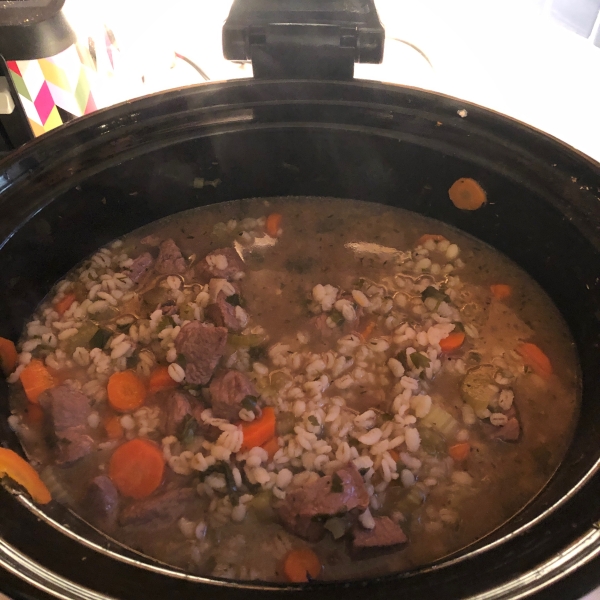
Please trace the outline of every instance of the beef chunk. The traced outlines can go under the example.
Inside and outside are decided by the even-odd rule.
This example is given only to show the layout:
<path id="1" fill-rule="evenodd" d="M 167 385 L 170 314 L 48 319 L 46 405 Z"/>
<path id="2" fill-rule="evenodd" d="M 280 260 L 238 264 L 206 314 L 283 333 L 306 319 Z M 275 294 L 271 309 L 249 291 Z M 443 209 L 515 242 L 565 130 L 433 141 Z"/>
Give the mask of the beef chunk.
<path id="1" fill-rule="evenodd" d="M 238 419 L 239 412 L 242 407 L 242 402 L 246 396 L 256 396 L 257 392 L 253 384 L 244 373 L 234 370 L 228 370 L 217 375 L 212 381 L 209 388 L 212 400 L 212 412 L 215 417 L 234 421 Z"/>
<path id="2" fill-rule="evenodd" d="M 215 303 L 208 305 L 205 312 L 206 318 L 212 322 L 217 326 L 221 327 L 225 327 L 231 331 L 238 332 L 242 329 L 236 317 L 235 311 L 235 307 L 227 301 L 224 293 L 220 292 Z"/>
<path id="3" fill-rule="evenodd" d="M 389 547 L 401 544 L 406 542 L 407 538 L 400 526 L 394 523 L 388 516 L 382 517 L 374 517 L 375 527 L 370 530 L 364 528 L 357 523 L 353 529 L 353 548 L 356 550 L 379 547 Z"/>
<path id="4" fill-rule="evenodd" d="M 519 422 L 516 417 L 511 417 L 505 425 L 497 428 L 492 432 L 491 437 L 497 439 L 505 441 L 517 441 L 519 438 L 521 429 Z"/>
<path id="5" fill-rule="evenodd" d="M 129 268 L 129 277 L 132 281 L 136 283 L 140 281 L 143 277 L 151 268 L 154 262 L 154 260 L 149 252 L 145 252 L 136 258 L 133 263 Z"/>
<path id="6" fill-rule="evenodd" d="M 82 503 L 83 511 L 92 524 L 99 526 L 102 529 L 110 531 L 116 524 L 118 514 L 119 496 L 117 491 L 110 478 L 105 475 L 100 475 L 92 479 Z"/>
<path id="7" fill-rule="evenodd" d="M 82 393 L 73 389 L 67 385 L 59 385 L 44 392 L 39 398 L 39 402 L 43 409 L 48 412 L 52 420 L 53 425 L 57 433 L 73 427 L 82 426 L 87 426 L 87 420 L 91 412 L 90 403 L 90 399 Z"/>
<path id="8" fill-rule="evenodd" d="M 94 442 L 88 434 L 88 425 L 87 420 L 91 411 L 89 398 L 82 393 L 64 384 L 50 389 L 41 394 L 39 400 L 40 405 L 47 413 L 57 440 L 57 463 L 71 463 L 88 454 L 93 450 Z"/>
<path id="9" fill-rule="evenodd" d="M 63 431 L 60 435 L 57 432 L 58 444 L 57 464 L 70 464 L 91 453 L 95 444 L 91 437 L 86 433 L 86 429 L 82 427 L 74 427 Z"/>
<path id="10" fill-rule="evenodd" d="M 146 499 L 132 502 L 122 510 L 119 516 L 119 524 L 124 525 L 147 525 L 151 523 L 157 526 L 165 526 L 172 523 L 182 516 L 190 502 L 195 496 L 195 491 L 191 488 L 178 488 Z"/>
<path id="11" fill-rule="evenodd" d="M 239 278 L 239 274 L 244 272 L 244 264 L 242 260 L 235 250 L 231 248 L 224 248 L 215 250 L 207 255 L 204 259 L 199 262 L 196 268 L 197 275 L 202 281 L 207 282 L 212 278 L 226 279 L 230 281 Z M 220 268 L 223 264 L 227 264 L 224 268 Z"/>
<path id="12" fill-rule="evenodd" d="M 179 248 L 171 238 L 165 240 L 160 244 L 159 255 L 156 261 L 155 270 L 161 274 L 176 274 L 183 273 L 186 269 L 186 264 Z"/>
<path id="13" fill-rule="evenodd" d="M 184 393 L 180 391 L 175 391 L 170 394 L 165 404 L 166 416 L 164 430 L 166 435 L 177 435 L 183 422 L 188 415 L 192 415 L 192 405 L 189 397 Z"/>
<path id="14" fill-rule="evenodd" d="M 325 518 L 346 513 L 355 509 L 365 511 L 369 504 L 369 496 L 362 477 L 354 465 L 351 463 L 339 469 L 332 475 L 322 477 L 311 484 L 288 489 L 285 499 L 275 507 L 281 521 L 289 531 L 312 541 L 318 538 L 321 532 L 318 521 L 319 517 Z"/>
<path id="15" fill-rule="evenodd" d="M 227 337 L 227 329 L 210 325 L 196 321 L 192 321 L 183 326 L 175 340 L 175 346 L 178 353 L 183 354 L 186 361 L 186 378 L 188 383 L 204 385 L 209 381 L 219 360 L 224 353 Z"/>

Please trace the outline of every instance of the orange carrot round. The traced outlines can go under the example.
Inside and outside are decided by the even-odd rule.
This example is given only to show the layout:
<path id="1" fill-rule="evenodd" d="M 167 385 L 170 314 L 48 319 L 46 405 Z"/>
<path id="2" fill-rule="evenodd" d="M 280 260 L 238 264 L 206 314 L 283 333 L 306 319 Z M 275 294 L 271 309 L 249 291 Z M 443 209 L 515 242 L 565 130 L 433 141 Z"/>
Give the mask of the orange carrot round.
<path id="1" fill-rule="evenodd" d="M 0 367 L 6 376 L 13 372 L 16 367 L 18 359 L 18 354 L 14 343 L 10 340 L 0 337 Z"/>
<path id="2" fill-rule="evenodd" d="M 155 443 L 137 438 L 123 444 L 117 448 L 110 459 L 108 473 L 110 478 L 123 496 L 139 499 L 146 497 L 156 490 L 162 481 L 164 470 L 164 458 L 161 450 Z"/>
<path id="3" fill-rule="evenodd" d="M 38 403 L 38 399 L 41 393 L 55 386 L 55 382 L 52 375 L 40 359 L 34 359 L 20 372 L 20 380 L 23 386 L 26 395 L 29 401 L 33 403 Z"/>
<path id="4" fill-rule="evenodd" d="M 491 293 L 495 298 L 500 300 L 505 299 L 511 296 L 512 290 L 510 286 L 505 284 L 495 284 L 490 286 Z"/>
<path id="5" fill-rule="evenodd" d="M 114 373 L 110 378 L 107 387 L 108 399 L 111 406 L 116 410 L 123 412 L 134 410 L 143 404 L 146 396 L 146 387 L 139 377 L 131 370 Z"/>
<path id="6" fill-rule="evenodd" d="M 321 573 L 322 565 L 318 556 L 309 548 L 304 547 L 291 550 L 284 559 L 283 569 L 286 579 L 290 582 L 300 583 L 309 581 L 318 577 Z"/>
<path id="7" fill-rule="evenodd" d="M 442 241 L 447 239 L 443 235 L 437 234 L 423 234 L 417 241 L 415 245 L 418 246 L 418 245 L 422 245 L 426 242 L 430 240 L 432 240 L 436 242 Z"/>
<path id="8" fill-rule="evenodd" d="M 267 217 L 266 224 L 266 230 L 268 234 L 272 237 L 276 237 L 279 231 L 282 219 L 282 215 L 278 213 L 272 213 Z"/>
<path id="9" fill-rule="evenodd" d="M 267 452 L 270 461 L 272 460 L 275 454 L 280 448 L 278 439 L 275 435 L 265 443 L 260 446 Z"/>
<path id="10" fill-rule="evenodd" d="M 535 373 L 545 378 L 550 377 L 553 372 L 552 366 L 550 361 L 546 354 L 536 345 L 532 343 L 521 343 L 516 349 L 517 353 L 523 358 L 524 364 L 532 368 Z"/>
<path id="11" fill-rule="evenodd" d="M 104 423 L 104 427 L 109 439 L 119 439 L 124 435 L 124 430 L 120 422 L 120 418 L 114 415 L 106 419 Z"/>
<path id="12" fill-rule="evenodd" d="M 69 293 L 64 296 L 61 300 L 54 304 L 54 310 L 61 316 L 68 310 L 75 300 L 76 298 L 75 294 Z"/>
<path id="13" fill-rule="evenodd" d="M 251 422 L 244 422 L 242 425 L 243 438 L 242 451 L 248 450 L 254 447 L 262 445 L 274 437 L 276 421 L 275 412 L 271 406 L 263 408 L 261 417 Z"/>
<path id="14" fill-rule="evenodd" d="M 40 478 L 38 473 L 30 464 L 12 450 L 0 448 L 0 475 L 7 476 L 21 486 L 26 489 L 34 501 L 40 504 L 48 504 L 51 500 L 51 496 L 49 490 Z"/>
<path id="15" fill-rule="evenodd" d="M 476 181 L 470 178 L 460 178 L 451 186 L 448 193 L 451 200 L 457 208 L 465 210 L 475 210 L 479 208 L 486 202 L 487 198 L 486 192 L 483 189 Z"/>
<path id="16" fill-rule="evenodd" d="M 454 461 L 461 462 L 465 460 L 469 455 L 471 448 L 469 442 L 464 442 L 462 443 L 458 443 L 449 447 L 448 452 L 450 456 Z"/>
<path id="17" fill-rule="evenodd" d="M 162 365 L 155 368 L 151 373 L 148 384 L 148 392 L 154 392 L 166 389 L 177 387 L 179 384 L 171 378 L 168 372 L 168 367 Z"/>
<path id="18" fill-rule="evenodd" d="M 452 332 L 445 338 L 439 341 L 442 352 L 449 352 L 458 349 L 464 343 L 465 339 L 465 333 L 461 332 Z"/>

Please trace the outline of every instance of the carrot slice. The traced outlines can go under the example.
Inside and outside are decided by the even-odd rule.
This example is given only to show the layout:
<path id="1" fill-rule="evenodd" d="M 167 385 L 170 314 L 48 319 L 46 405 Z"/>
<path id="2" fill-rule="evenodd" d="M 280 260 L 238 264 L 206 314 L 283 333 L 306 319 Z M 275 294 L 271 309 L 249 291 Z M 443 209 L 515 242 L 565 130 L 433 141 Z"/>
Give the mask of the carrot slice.
<path id="1" fill-rule="evenodd" d="M 40 504 L 48 504 L 51 500 L 51 495 L 48 489 L 32 466 L 26 461 L 12 450 L 0 448 L 0 476 L 7 476 L 21 486 L 26 489 L 34 501 Z"/>
<path id="2" fill-rule="evenodd" d="M 276 421 L 275 412 L 272 407 L 263 407 L 261 417 L 251 422 L 242 424 L 243 442 L 241 447 L 242 451 L 250 449 L 257 446 L 260 446 L 270 440 L 275 434 L 275 427 Z"/>
<path id="3" fill-rule="evenodd" d="M 274 436 L 266 442 L 260 446 L 268 453 L 269 460 L 272 460 L 275 454 L 280 448 L 278 438 Z"/>
<path id="4" fill-rule="evenodd" d="M 376 322 L 374 321 L 370 321 L 363 329 L 363 330 L 359 332 L 359 334 L 365 341 L 369 339 L 369 338 L 372 334 L 376 326 Z"/>
<path id="5" fill-rule="evenodd" d="M 486 202 L 487 198 L 486 192 L 483 189 L 476 181 L 470 178 L 460 178 L 451 186 L 448 193 L 451 200 L 457 208 L 465 210 L 475 210 L 479 208 Z"/>
<path id="6" fill-rule="evenodd" d="M 458 443 L 449 447 L 448 452 L 452 459 L 458 462 L 464 461 L 469 455 L 471 448 L 470 444 L 467 441 L 462 443 Z"/>
<path id="7" fill-rule="evenodd" d="M 107 389 L 108 399 L 111 406 L 118 411 L 125 412 L 133 410 L 142 405 L 145 399 L 146 393 L 146 387 L 139 377 L 131 370 L 114 373 L 108 381 Z"/>
<path id="8" fill-rule="evenodd" d="M 124 431 L 120 421 L 119 417 L 113 415 L 105 420 L 104 425 L 107 434 L 109 439 L 120 439 L 123 435 Z"/>
<path id="9" fill-rule="evenodd" d="M 279 231 L 282 219 L 282 215 L 278 213 L 272 213 L 267 217 L 266 224 L 266 230 L 268 234 L 272 237 L 276 237 Z"/>
<path id="10" fill-rule="evenodd" d="M 71 293 L 65 295 L 61 300 L 54 304 L 54 310 L 61 316 L 68 310 L 75 300 L 76 298 L 75 294 Z"/>
<path id="11" fill-rule="evenodd" d="M 148 384 L 148 392 L 154 392 L 166 389 L 177 387 L 179 384 L 171 378 L 168 372 L 168 367 L 162 365 L 155 368 L 151 373 Z"/>
<path id="12" fill-rule="evenodd" d="M 422 245 L 426 242 L 430 240 L 437 242 L 442 241 L 447 239 L 443 235 L 437 234 L 423 234 L 417 241 L 415 245 L 415 246 Z"/>
<path id="13" fill-rule="evenodd" d="M 465 339 L 465 333 L 461 332 L 453 332 L 439 342 L 442 352 L 449 352 L 458 349 L 464 343 Z"/>
<path id="14" fill-rule="evenodd" d="M 516 349 L 517 353 L 522 357 L 525 364 L 534 370 L 535 373 L 543 377 L 547 378 L 551 376 L 553 372 L 552 366 L 550 361 L 546 354 L 536 345 L 532 343 L 522 343 Z"/>
<path id="15" fill-rule="evenodd" d="M 8 375 L 13 372 L 16 367 L 18 359 L 18 354 L 14 343 L 10 340 L 0 337 L 0 367 L 6 375 Z"/>
<path id="16" fill-rule="evenodd" d="M 38 403 L 38 398 L 42 392 L 55 386 L 55 382 L 53 376 L 40 359 L 33 359 L 21 372 L 20 379 L 27 397 L 30 402 L 34 403 Z"/>
<path id="17" fill-rule="evenodd" d="M 290 582 L 300 583 L 309 581 L 318 577 L 321 572 L 322 566 L 321 562 L 315 552 L 310 549 L 305 547 L 291 550 L 286 556 L 284 560 L 283 568 L 286 579 Z"/>
<path id="18" fill-rule="evenodd" d="M 497 299 L 501 300 L 507 298 L 512 295 L 512 290 L 510 286 L 505 284 L 495 284 L 490 286 L 491 294 Z"/>
<path id="19" fill-rule="evenodd" d="M 155 443 L 137 438 L 123 444 L 117 448 L 110 459 L 108 473 L 110 478 L 123 496 L 139 499 L 146 497 L 156 490 L 162 481 L 164 470 L 164 458 L 161 450 Z"/>

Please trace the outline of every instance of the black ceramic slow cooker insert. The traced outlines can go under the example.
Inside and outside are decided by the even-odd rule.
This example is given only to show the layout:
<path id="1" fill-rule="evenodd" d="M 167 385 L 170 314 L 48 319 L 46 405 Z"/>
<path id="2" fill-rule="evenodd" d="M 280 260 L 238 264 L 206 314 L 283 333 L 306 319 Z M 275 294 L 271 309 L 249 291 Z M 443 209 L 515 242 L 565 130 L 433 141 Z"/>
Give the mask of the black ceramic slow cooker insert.
<path id="1" fill-rule="evenodd" d="M 6 591 L 15 597 L 106 598 L 259 598 L 309 594 L 314 598 L 517 598 L 537 593 L 560 598 L 576 597 L 600 582 L 591 567 L 600 552 L 600 281 L 600 165 L 569 147 L 521 123 L 462 101 L 415 89 L 368 82 L 266 79 L 201 85 L 154 95 L 100 111 L 71 123 L 15 151 L 0 164 L 0 336 L 18 339 L 24 323 L 53 284 L 78 262 L 105 243 L 143 225 L 182 210 L 236 199 L 281 196 L 325 196 L 356 199 L 404 208 L 448 223 L 496 247 L 527 271 L 549 294 L 567 321 L 577 345 L 582 374 L 582 404 L 578 425 L 565 459 L 545 489 L 512 520 L 462 552 L 417 570 L 364 581 L 311 583 L 303 586 L 224 581 L 188 575 L 120 546 L 97 532 L 60 504 L 54 502 L 42 509 L 0 487 L 0 565 L 17 577 Z M 460 211 L 448 200 L 448 188 L 460 177 L 473 177 L 487 191 L 489 202 L 477 211 Z M 0 433 L 2 445 L 23 452 L 6 422 L 9 412 L 6 383 L 0 383 Z M 547 587 L 569 576 L 576 568 L 587 574 L 557 596 Z M 218 186 L 194 187 L 196 178 L 222 181 Z"/>

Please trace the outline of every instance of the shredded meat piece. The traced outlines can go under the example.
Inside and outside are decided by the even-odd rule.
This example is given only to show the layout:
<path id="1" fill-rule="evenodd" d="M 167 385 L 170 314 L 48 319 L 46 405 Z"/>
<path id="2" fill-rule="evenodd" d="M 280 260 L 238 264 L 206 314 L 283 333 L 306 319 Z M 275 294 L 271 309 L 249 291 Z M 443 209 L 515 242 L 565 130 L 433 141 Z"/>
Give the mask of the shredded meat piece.
<path id="1" fill-rule="evenodd" d="M 325 476 L 320 478 L 312 484 L 301 486 L 287 490 L 286 497 L 275 508 L 284 526 L 293 533 L 313 541 L 320 537 L 323 527 L 318 518 L 324 518 L 347 513 L 355 509 L 362 512 L 369 506 L 369 496 L 362 477 L 354 465 L 350 463 L 339 469 L 332 475 Z M 339 485 L 340 492 L 332 491 L 332 486 L 337 490 Z"/>
<path id="2" fill-rule="evenodd" d="M 240 273 L 244 273 L 244 263 L 235 250 L 231 248 L 223 248 L 212 251 L 202 260 L 198 264 L 196 270 L 197 275 L 202 281 L 206 282 L 213 278 L 217 278 L 230 280 L 234 280 L 238 278 Z M 219 256 L 224 257 L 227 263 L 226 269 L 219 269 L 214 263 L 212 259 Z"/>
<path id="3" fill-rule="evenodd" d="M 227 329 L 193 321 L 183 326 L 174 342 L 177 352 L 183 354 L 186 360 L 186 379 L 189 383 L 203 385 L 209 382 L 219 360 L 224 354 L 227 337 Z"/>
<path id="4" fill-rule="evenodd" d="M 216 302 L 208 305 L 205 312 L 206 318 L 218 326 L 225 327 L 231 331 L 235 332 L 239 332 L 242 328 L 236 317 L 235 311 L 235 307 L 226 300 L 226 296 L 223 292 L 219 292 Z"/>
<path id="5" fill-rule="evenodd" d="M 165 240 L 160 244 L 159 251 L 159 255 L 156 261 L 155 268 L 156 271 L 161 274 L 176 274 L 183 273 L 186 269 L 186 263 L 179 248 L 175 242 L 170 238 Z"/>
<path id="6" fill-rule="evenodd" d="M 234 370 L 230 370 L 221 373 L 213 378 L 209 388 L 212 400 L 212 407 L 213 415 L 218 418 L 222 418 L 232 421 L 239 419 L 239 412 L 242 407 L 242 402 L 246 396 L 257 396 L 257 391 L 253 384 L 244 373 Z"/>
<path id="7" fill-rule="evenodd" d="M 142 500 L 132 502 L 122 510 L 119 516 L 119 524 L 124 525 L 142 525 L 151 524 L 161 526 L 172 523 L 182 516 L 191 500 L 195 497 L 195 490 L 191 488 L 180 488 L 164 492 L 165 493 Z"/>
<path id="8" fill-rule="evenodd" d="M 152 257 L 149 252 L 145 252 L 137 257 L 129 268 L 129 277 L 134 283 L 138 283 L 149 271 L 154 263 L 154 259 Z"/>
<path id="9" fill-rule="evenodd" d="M 89 397 L 67 385 L 60 385 L 45 391 L 39 398 L 39 404 L 47 413 L 57 440 L 57 464 L 67 464 L 75 461 L 90 453 L 95 445 L 88 433 L 88 425 L 87 420 L 91 411 Z"/>
<path id="10" fill-rule="evenodd" d="M 407 537 L 399 525 L 395 524 L 388 516 L 374 517 L 375 525 L 374 529 L 369 530 L 364 528 L 360 525 L 356 524 L 353 529 L 353 545 L 354 549 L 361 549 L 379 547 L 389 547 L 407 542 Z"/>
<path id="11" fill-rule="evenodd" d="M 118 516 L 119 498 L 118 492 L 109 477 L 105 475 L 100 475 L 92 479 L 82 503 L 83 510 L 93 524 L 96 524 L 103 529 L 110 530 L 114 528 Z"/>

